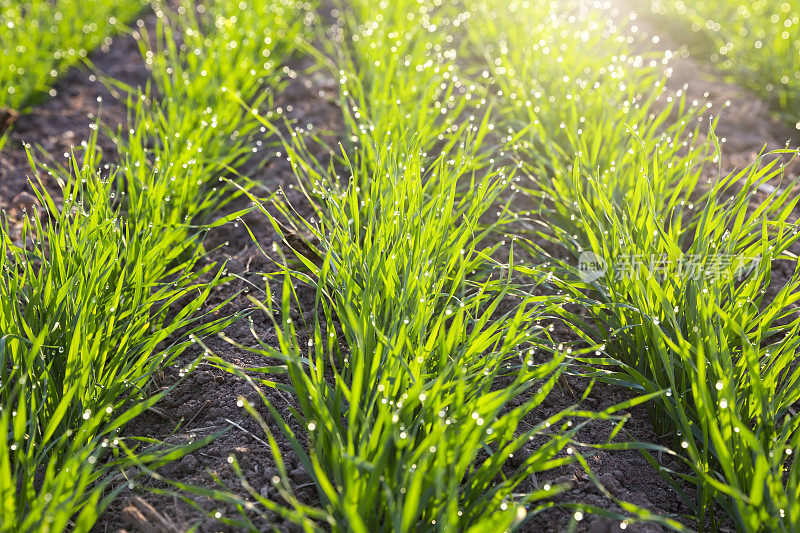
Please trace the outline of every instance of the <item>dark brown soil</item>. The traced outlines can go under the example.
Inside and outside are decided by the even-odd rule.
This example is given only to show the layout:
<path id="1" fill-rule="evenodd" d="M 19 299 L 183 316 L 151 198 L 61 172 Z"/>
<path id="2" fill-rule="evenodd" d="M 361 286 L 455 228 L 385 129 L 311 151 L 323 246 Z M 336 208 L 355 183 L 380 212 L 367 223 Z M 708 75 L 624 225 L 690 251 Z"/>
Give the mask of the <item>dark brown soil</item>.
<path id="1" fill-rule="evenodd" d="M 246 398 L 270 424 L 290 473 L 290 481 L 293 487 L 306 486 L 297 493 L 302 502 L 316 503 L 316 493 L 289 442 L 272 421 L 258 394 L 245 380 L 209 365 L 203 365 L 180 381 L 181 368 L 203 354 L 202 347 L 198 346 L 183 355 L 176 366 L 167 370 L 158 382 L 165 388 L 180 380 L 179 384 L 158 406 L 158 410 L 141 415 L 125 430 L 128 435 L 147 436 L 173 444 L 184 443 L 225 429 L 229 431 L 204 448 L 158 471 L 169 480 L 211 488 L 215 485 L 212 475 L 218 477 L 222 488 L 245 498 L 249 496 L 228 461 L 230 455 L 235 454 L 248 483 L 263 495 L 274 498 L 278 495 L 269 480 L 278 473 L 263 431 L 237 402 L 240 396 Z M 222 313 L 247 315 L 225 330 L 226 337 L 241 345 L 257 347 L 260 342 L 277 348 L 278 342 L 272 322 L 263 312 L 255 311 L 249 296 L 264 300 L 262 273 L 275 271 L 278 254 L 272 251 L 272 244 L 279 238 L 265 216 L 256 209 L 234 222 L 210 232 L 205 241 L 210 261 L 225 265 L 227 272 L 239 277 L 216 290 L 207 305 L 210 310 L 230 297 L 235 297 Z M 238 518 L 235 506 L 226 507 L 208 498 L 197 498 L 197 503 L 207 514 L 174 498 L 155 495 L 134 489 L 124 491 L 108 509 L 95 527 L 95 531 L 143 530 L 142 515 L 148 522 L 173 523 L 180 532 L 199 524 L 201 531 L 234 531 L 238 528 L 224 524 L 225 517 Z M 304 128 L 311 123 L 317 132 L 341 129 L 336 122 L 342 114 L 333 103 L 336 88 L 334 80 L 322 75 L 294 79 L 275 102 L 290 120 L 297 120 Z M 301 216 L 313 216 L 313 210 L 298 189 L 288 161 L 275 155 L 282 148 L 271 146 L 262 149 L 242 172 L 258 183 L 254 193 L 263 198 L 280 190 Z M 203 341 L 211 353 L 242 367 L 263 366 L 270 363 L 262 356 L 245 351 L 220 338 L 210 338 Z M 263 391 L 298 436 L 304 432 L 291 417 L 288 406 L 297 407 L 291 395 L 264 386 Z M 314 293 L 311 288 L 299 286 L 302 312 L 292 316 L 302 338 L 305 334 L 302 324 L 312 324 Z M 251 514 L 255 526 L 263 531 L 271 525 L 290 532 L 294 527 L 271 512 L 261 516 Z M 249 207 L 250 201 L 242 196 L 226 207 L 226 213 Z M 253 232 L 263 251 L 252 241 L 245 226 Z M 280 281 L 270 287 L 274 294 L 280 294 Z M 327 156 L 327 150 L 317 147 L 317 157 Z M 152 510 L 141 504 L 141 497 L 152 505 Z M 222 514 L 220 521 L 210 516 L 218 511 Z M 147 486 L 164 486 L 145 479 Z M 276 139 L 263 139 L 265 147 Z M 260 374 L 250 373 L 257 380 Z"/>
<path id="2" fill-rule="evenodd" d="M 711 103 L 711 113 L 720 117 L 715 133 L 720 140 L 722 152 L 721 172 L 725 174 L 742 169 L 753 163 L 762 151 L 769 151 L 800 146 L 800 132 L 790 128 L 772 113 L 767 103 L 748 91 L 724 80 L 722 75 L 703 59 L 692 56 L 678 36 L 669 34 L 666 27 L 659 27 L 658 20 L 648 16 L 645 8 L 637 8 L 637 3 L 629 0 L 613 0 L 610 15 L 622 25 L 630 24 L 643 40 L 652 42 L 652 37 L 657 36 L 657 42 L 641 52 L 664 52 L 668 50 L 681 52 L 669 62 L 672 70 L 666 86 L 669 93 L 683 89 L 688 102 Z M 800 176 L 800 160 L 796 159 L 786 167 L 787 176 L 792 177 Z M 710 168 L 709 175 L 715 173 L 716 169 Z"/>
<path id="3" fill-rule="evenodd" d="M 38 176 L 33 176 L 24 145 L 28 145 L 38 159 L 48 162 L 47 154 L 60 164 L 64 164 L 72 150 L 80 151 L 80 144 L 86 141 L 100 113 L 103 123 L 115 128 L 126 125 L 126 105 L 109 92 L 94 73 L 84 69 L 72 68 L 55 84 L 56 95 L 39 105 L 30 113 L 18 117 L 9 136 L 8 143 L 0 153 L 0 210 L 5 210 L 12 224 L 19 221 L 21 214 L 21 206 L 32 199 L 32 190 L 27 180 L 41 178 L 48 190 L 58 196 L 58 186 L 46 173 L 40 172 Z M 118 35 L 107 49 L 95 51 L 90 57 L 99 72 L 135 87 L 145 85 L 148 74 L 135 41 L 131 35 Z M 115 153 L 114 145 L 109 137 L 101 133 L 98 144 L 102 150 L 113 158 Z M 146 17 L 148 23 L 152 23 L 152 17 Z"/>
<path id="4" fill-rule="evenodd" d="M 140 416 L 126 428 L 126 434 L 150 437 L 172 443 L 188 442 L 222 430 L 228 431 L 209 445 L 158 471 L 171 480 L 212 489 L 216 475 L 225 489 L 247 497 L 227 458 L 234 453 L 249 483 L 268 497 L 276 494 L 269 481 L 277 472 L 261 428 L 236 403 L 240 396 L 252 401 L 268 422 L 270 418 L 256 393 L 244 380 L 206 364 L 182 378 L 182 367 L 203 353 L 200 345 L 182 355 L 177 365 L 164 371 L 157 379 L 157 388 L 176 387 L 156 408 Z M 58 95 L 17 120 L 8 146 L 0 154 L 0 207 L 7 210 L 12 221 L 19 216 L 20 193 L 30 190 L 25 180 L 30 172 L 22 141 L 42 148 L 58 159 L 88 136 L 98 110 L 97 97 L 103 97 L 103 121 L 113 127 L 125 126 L 125 108 L 99 82 L 90 80 L 88 71 L 73 68 L 56 86 Z M 712 70 L 685 57 L 675 63 L 671 83 L 677 88 L 688 82 L 690 97 L 701 99 L 706 92 L 716 106 L 729 99 L 733 104 L 723 116 L 717 135 L 725 137 L 723 167 L 729 169 L 749 164 L 765 142 L 771 147 L 782 147 L 792 133 L 770 118 L 765 106 L 740 89 L 714 79 Z M 208 308 L 234 295 L 224 314 L 247 314 L 252 320 L 253 332 L 246 317 L 227 328 L 225 335 L 246 346 L 256 346 L 258 341 L 277 346 L 274 327 L 263 313 L 253 311 L 249 296 L 261 298 L 262 272 L 272 271 L 273 265 L 252 242 L 240 221 L 215 230 L 206 240 L 210 261 L 226 262 L 227 271 L 240 277 L 215 291 Z M 238 516 L 235 508 L 204 498 L 196 498 L 202 512 L 172 496 L 155 495 L 138 486 L 122 492 L 96 524 L 94 531 L 183 531 L 195 525 L 202 531 L 236 531 L 210 515 L 219 510 L 222 518 Z M 613 495 L 659 514 L 677 517 L 692 511 L 637 451 L 598 451 L 587 458 L 594 473 Z M 335 81 L 323 75 L 300 74 L 277 100 L 290 116 L 319 128 L 341 129 L 335 101 Z M 287 162 L 274 154 L 281 149 L 263 147 L 246 173 L 263 187 L 256 192 L 263 197 L 281 188 L 301 214 L 310 214 L 310 207 L 301 194 L 290 186 L 295 182 Z M 91 59 L 100 70 L 133 86 L 145 84 L 148 74 L 132 38 L 119 36 L 107 51 L 96 52 Z M 584 503 L 618 512 L 622 510 L 600 493 L 579 465 L 557 469 L 537 484 L 569 482 L 572 486 L 556 503 Z M 278 428 L 271 424 L 290 469 L 291 480 L 302 500 L 313 504 L 317 498 L 308 476 Z M 568 388 L 556 388 L 533 417 L 542 418 L 576 403 L 587 383 L 570 376 Z M 523 531 L 563 531 L 571 523 L 574 509 L 555 507 L 529 518 Z M 235 347 L 218 337 L 205 340 L 210 352 L 240 366 L 262 365 L 264 358 Z M 632 409 L 623 440 L 658 442 L 644 407 Z M 625 390 L 598 384 L 585 403 L 586 409 L 602 409 L 629 397 Z M 276 235 L 263 216 L 254 211 L 243 218 L 269 255 Z M 298 435 L 304 432 L 291 418 L 288 410 L 295 402 L 291 396 L 263 386 L 262 390 Z M 619 521 L 587 515 L 577 530 L 594 532 L 619 531 Z M 608 422 L 594 422 L 581 431 L 580 438 L 585 443 L 603 442 L 611 429 Z M 255 526 L 263 531 L 271 526 L 288 531 L 296 529 L 273 514 L 250 514 Z M 310 318 L 314 298 L 310 288 L 298 288 L 305 315 L 296 315 L 296 324 Z M 626 531 L 662 531 L 656 524 L 630 525 Z M 114 144 L 104 137 L 100 145 L 114 158 Z M 141 486 L 164 487 L 161 483 L 138 477 Z M 233 211 L 247 204 L 242 198 L 227 208 Z M 677 470 L 680 466 L 664 457 L 664 466 Z M 522 490 L 535 488 L 532 480 Z"/>

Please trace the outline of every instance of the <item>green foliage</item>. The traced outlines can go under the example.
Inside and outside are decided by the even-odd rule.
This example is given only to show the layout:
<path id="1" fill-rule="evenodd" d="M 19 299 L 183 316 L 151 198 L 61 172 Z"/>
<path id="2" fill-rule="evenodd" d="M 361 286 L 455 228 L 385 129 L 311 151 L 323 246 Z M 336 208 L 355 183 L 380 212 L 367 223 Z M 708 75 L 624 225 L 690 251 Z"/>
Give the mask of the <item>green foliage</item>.
<path id="1" fill-rule="evenodd" d="M 693 473 L 681 476 L 699 487 L 695 511 L 699 527 L 720 527 L 711 504 L 717 502 L 742 530 L 795 530 L 798 515 L 796 469 L 789 457 L 798 437 L 789 409 L 798 396 L 795 356 L 799 323 L 794 315 L 800 275 L 797 271 L 771 300 L 765 297 L 775 261 L 798 261 L 788 250 L 798 239 L 798 226 L 789 219 L 796 204 L 791 184 L 753 207 L 750 202 L 761 184 L 780 181 L 779 152 L 743 171 L 706 183 L 704 164 L 719 157 L 712 142 L 701 144 L 694 141 L 704 118 L 697 109 L 685 109 L 680 95 L 667 97 L 649 71 L 630 68 L 648 64 L 648 58 L 631 55 L 619 30 L 604 23 L 600 14 L 568 9 L 576 3 L 527 2 L 527 10 L 514 1 L 506 8 L 485 9 L 485 22 L 466 47 L 482 41 L 493 70 L 482 76 L 496 94 L 503 127 L 513 131 L 531 123 L 515 147 L 535 183 L 524 190 L 541 205 L 531 228 L 539 240 L 528 243 L 532 252 L 541 254 L 541 237 L 561 245 L 569 254 L 565 261 L 545 256 L 568 281 L 563 287 L 592 317 L 588 322 L 579 314 L 565 313 L 583 338 L 604 348 L 599 357 L 579 357 L 587 373 L 649 395 L 667 391 L 648 407 L 658 433 L 668 435 Z M 527 46 L 523 37 L 533 33 L 541 39 Z M 612 50 L 601 43 L 609 39 L 619 44 Z M 586 269 L 590 261 L 599 268 Z"/>
<path id="2" fill-rule="evenodd" d="M 489 207 L 498 187 L 487 180 L 479 197 L 454 207 L 453 183 L 440 182 L 448 176 L 439 169 L 422 184 L 418 166 L 405 159 L 406 171 L 390 166 L 395 185 L 387 188 L 380 178 L 387 169 L 376 169 L 371 190 L 359 193 L 380 205 L 398 205 L 405 217 L 381 208 L 359 220 L 363 232 L 354 233 L 347 221 L 358 209 L 354 189 L 325 205 L 337 217 L 325 223 L 325 249 L 330 250 L 315 279 L 304 279 L 317 285 L 317 309 L 322 318 L 314 323 L 314 337 L 301 347 L 289 315 L 293 297 L 289 278 L 285 281 L 280 314 L 270 307 L 266 310 L 278 320 L 280 350 L 262 345 L 265 354 L 286 364 L 302 410 L 295 417 L 308 429 L 309 455 L 297 446 L 317 485 L 325 509 L 331 516 L 335 529 L 366 531 L 377 529 L 407 530 L 485 527 L 490 523 L 504 529 L 525 516 L 525 506 L 556 494 L 562 487 L 516 496 L 513 489 L 527 477 L 572 460 L 556 457 L 582 424 L 568 428 L 564 419 L 574 411 L 568 410 L 533 424 L 527 432 L 515 433 L 520 420 L 538 406 L 555 383 L 565 356 L 563 351 L 544 364 L 534 364 L 532 352 L 552 350 L 540 327 L 531 325 L 542 312 L 542 302 L 531 298 L 513 311 L 498 315 L 497 309 L 506 295 L 499 280 L 478 281 L 469 273 L 482 269 L 490 250 L 479 245 L 482 233 L 476 226 L 476 216 Z M 547 440 L 519 468 L 502 471 L 507 458 L 542 433 Z M 549 435 L 549 425 L 563 429 Z M 494 452 L 490 457 L 481 456 L 483 449 Z"/>
<path id="3" fill-rule="evenodd" d="M 184 7 L 182 17 L 159 22 L 155 49 L 142 46 L 143 55 L 172 76 L 154 77 L 160 99 L 155 101 L 146 93 L 132 93 L 129 101 L 130 135 L 117 135 L 122 162 L 104 166 L 93 136 L 81 155 L 72 155 L 69 168 L 47 168 L 31 159 L 34 170 L 49 171 L 62 185 L 63 205 L 40 187 L 36 190 L 45 213 L 28 213 L 22 241 L 13 241 L 6 225 L 0 232 L 0 360 L 0 396 L 5 439 L 0 442 L 0 483 L 3 509 L 0 530 L 88 530 L 109 500 L 104 492 L 112 474 L 125 465 L 163 460 L 164 456 L 118 448 L 118 434 L 124 423 L 154 403 L 161 395 L 150 398 L 153 375 L 171 363 L 197 337 L 222 329 L 228 320 L 200 320 L 210 290 L 224 280 L 216 264 L 203 264 L 202 236 L 209 226 L 223 224 L 238 214 L 197 228 L 189 223 L 204 218 L 225 201 L 218 180 L 224 170 L 247 159 L 247 137 L 256 130 L 234 96 L 261 104 L 270 94 L 262 88 L 278 85 L 275 73 L 285 61 L 301 28 L 302 14 L 266 1 L 242 19 L 250 25 L 218 32 L 213 24 L 224 27 L 239 10 L 233 2 L 220 2 L 207 9 L 207 19 L 199 21 Z M 276 32 L 276 45 L 269 46 L 258 36 Z M 191 50 L 174 47 L 177 30 Z M 224 87 L 237 87 L 237 95 L 225 95 Z M 232 65 L 220 59 L 234 57 Z"/>
<path id="4" fill-rule="evenodd" d="M 731 80 L 768 100 L 785 120 L 800 130 L 800 38 L 800 4 L 795 0 L 763 0 L 747 2 L 728 0 L 722 2 L 665 0 L 651 0 L 650 10 L 661 20 L 671 22 L 676 32 L 684 33 L 690 29 L 695 35 L 692 44 L 699 53 L 704 55 L 719 68 L 728 74 Z"/>
<path id="5" fill-rule="evenodd" d="M 64 203 L 61 209 L 42 187 L 37 192 L 46 212 L 44 225 L 36 213 L 29 213 L 21 243 L 12 241 L 4 226 L 0 251 L 0 331 L 3 340 L 0 352 L 0 398 L 9 438 L 0 442 L 0 449 L 7 462 L 0 472 L 4 509 L 0 530 L 62 529 L 80 510 L 89 527 L 97 513 L 103 485 L 93 486 L 110 467 L 100 465 L 124 420 L 141 411 L 153 374 L 170 363 L 188 345 L 188 339 L 164 343 L 176 332 L 184 329 L 199 334 L 216 326 L 212 323 L 205 328 L 193 326 L 194 316 L 221 275 L 217 274 L 211 284 L 200 283 L 200 276 L 210 272 L 212 265 L 196 268 L 200 256 L 194 252 L 197 246 L 184 232 L 152 231 L 147 217 L 124 219 L 120 204 L 112 200 L 119 176 L 116 170 L 105 176 L 98 168 L 100 160 L 95 137 L 88 144 L 81 162 L 74 156 L 60 175 L 70 179 L 63 185 Z"/>
<path id="6" fill-rule="evenodd" d="M 461 116 L 469 98 L 453 95 L 467 92 L 455 74 L 455 53 L 448 49 L 448 13 L 412 1 L 376 4 L 364 1 L 349 3 L 342 47 L 337 49 L 342 102 L 349 138 L 340 159 L 325 163 L 315 160 L 298 130 L 284 143 L 300 183 L 315 207 L 316 217 L 301 219 L 281 197 L 273 199 L 276 212 L 263 209 L 288 244 L 281 218 L 302 234 L 311 234 L 319 244 L 291 250 L 297 269 L 282 266 L 283 287 L 279 303 L 268 290 L 262 309 L 275 321 L 280 347 L 262 345 L 249 349 L 274 361 L 263 373 L 288 372 L 300 408 L 291 414 L 305 431 L 297 435 L 264 396 L 264 401 L 314 481 L 323 508 L 311 511 L 293 496 L 277 446 L 272 445 L 281 476 L 273 480 L 294 515 L 250 489 L 254 501 L 310 528 L 325 521 L 334 531 L 505 530 L 519 525 L 529 513 L 541 512 L 564 487 L 545 484 L 529 493 L 519 493 L 521 483 L 576 460 L 577 452 L 570 444 L 578 430 L 590 419 L 616 420 L 615 436 L 626 418 L 613 414 L 619 406 L 594 414 L 573 407 L 544 418 L 535 414 L 565 368 L 571 350 L 556 346 L 541 323 L 563 297 L 525 296 L 515 280 L 513 245 L 507 265 L 493 258 L 507 242 L 494 239 L 513 220 L 502 211 L 490 225 L 484 222 L 514 179 L 513 169 L 493 168 L 485 151 L 492 127 L 487 115 L 481 120 Z M 291 311 L 299 304 L 294 284 L 297 280 L 317 289 L 310 337 L 300 339 Z M 374 79 L 372 66 L 387 65 L 391 81 Z M 545 283 L 546 273 L 529 272 L 533 284 Z M 282 389 L 286 387 L 265 376 L 259 383 Z M 508 461 L 515 453 L 526 457 L 514 467 Z"/>
<path id="7" fill-rule="evenodd" d="M 0 72 L 0 110 L 7 108 L 19 111 L 25 111 L 45 95 L 57 79 L 70 67 L 78 63 L 106 39 L 125 28 L 125 24 L 143 10 L 146 5 L 142 0 L 87 0 L 78 2 L 74 0 L 1 0 L 0 5 Z"/>
<path id="8" fill-rule="evenodd" d="M 124 424 L 161 399 L 150 390 L 152 378 L 190 344 L 228 323 L 201 317 L 210 290 L 225 279 L 218 266 L 205 263 L 202 235 L 242 214 L 211 221 L 214 212 L 238 194 L 253 194 L 227 186 L 224 176 L 252 156 L 251 138 L 261 133 L 282 135 L 283 148 L 315 214 L 304 219 L 278 194 L 264 211 L 290 252 L 269 279 L 282 288 L 253 303 L 274 323 L 279 345 L 240 346 L 272 361 L 256 375 L 212 357 L 212 361 L 253 383 L 295 394 L 298 406 L 286 421 L 260 390 L 270 414 L 310 474 L 321 505 L 317 509 L 298 500 L 271 428 L 245 400 L 242 406 L 262 424 L 280 474 L 272 481 L 284 501 L 272 501 L 241 478 L 253 498 L 247 502 L 222 490 L 174 485 L 187 492 L 239 506 L 243 517 L 223 519 L 235 527 L 256 529 L 248 517 L 271 510 L 309 530 L 325 526 L 335 531 L 509 530 L 546 508 L 566 487 L 546 484 L 551 469 L 576 462 L 592 474 L 576 443 L 577 431 L 593 420 L 613 421 L 615 429 L 597 448 L 657 449 L 656 444 L 611 442 L 624 427 L 617 410 L 642 403 L 688 469 L 663 475 L 697 485 L 694 513 L 699 528 L 719 528 L 716 505 L 743 531 L 793 531 L 800 528 L 800 467 L 792 460 L 800 439 L 793 409 L 800 397 L 798 293 L 800 273 L 790 249 L 800 239 L 791 188 L 778 189 L 758 206 L 751 199 L 762 184 L 781 180 L 780 153 L 768 154 L 745 170 L 708 181 L 708 163 L 719 159 L 706 107 L 666 93 L 660 72 L 670 56 L 632 54 L 633 36 L 582 1 L 441 2 L 352 0 L 338 9 L 325 53 L 306 47 L 311 5 L 291 0 L 214 1 L 207 5 L 153 6 L 158 19 L 154 33 L 139 29 L 141 51 L 153 83 L 142 90 L 108 80 L 128 95 L 129 125 L 112 134 L 120 150 L 115 165 L 98 152 L 96 135 L 61 169 L 30 159 L 34 170 L 51 173 L 62 185 L 63 203 L 36 186 L 43 213 L 27 213 L 20 239 L 3 223 L 0 232 L 0 434 L 0 531 L 88 530 L 120 487 L 113 478 L 130 465 L 149 473 L 187 449 L 147 450 L 148 441 L 119 436 Z M 2 2 L 0 81 L 9 76 L 0 106 L 24 110 L 62 73 L 140 9 L 140 3 L 59 2 Z M 796 5 L 767 1 L 748 4 L 655 2 L 652 10 L 692 23 L 715 60 L 746 86 L 765 93 L 792 121 L 797 103 Z M 315 158 L 314 133 L 295 127 L 288 136 L 274 125 L 273 94 L 283 87 L 287 58 L 300 45 L 337 76 L 345 133 L 328 162 Z M 538 410 L 561 376 L 572 372 L 626 386 L 639 396 L 597 414 L 573 406 L 544 417 Z M 682 529 L 681 524 L 620 500 L 600 487 L 629 517 L 574 502 L 578 510 Z M 545 326 L 556 315 L 568 322 L 587 348 L 558 345 Z M 291 317 L 300 303 L 296 283 L 315 288 L 314 310 L 299 326 Z M 784 287 L 774 287 L 773 268 L 777 261 L 793 261 L 793 274 Z M 520 264 L 520 243 L 543 264 Z M 545 254 L 545 244 L 562 247 L 567 259 Z M 272 373 L 288 373 L 291 387 L 273 379 Z M 711 142 L 695 140 L 708 126 Z M 298 247 L 298 235 L 314 238 Z M 587 270 L 589 260 L 606 268 Z"/>
<path id="9" fill-rule="evenodd" d="M 759 184 L 780 174 L 774 161 L 725 177 L 693 204 L 690 199 L 695 190 L 691 182 L 674 183 L 671 198 L 658 203 L 651 186 L 638 189 L 629 204 L 615 206 L 605 190 L 594 185 L 588 193 L 574 191 L 581 215 L 577 223 L 590 243 L 585 249 L 608 263 L 604 274 L 589 284 L 575 283 L 573 292 L 595 317 L 595 328 L 576 323 L 576 329 L 593 340 L 605 343 L 607 378 L 645 393 L 667 389 L 659 404 L 650 405 L 652 419 L 659 433 L 669 435 L 676 449 L 682 449 L 700 490 L 697 513 L 701 525 L 716 518 L 706 515 L 707 505 L 716 500 L 743 531 L 794 531 L 798 523 L 796 466 L 789 456 L 797 444 L 796 423 L 789 411 L 800 396 L 798 369 L 794 363 L 800 320 L 796 315 L 800 272 L 796 268 L 793 277 L 770 298 L 765 297 L 775 260 L 798 261 L 787 249 L 799 239 L 797 225 L 787 220 L 797 200 L 788 191 L 773 195 L 751 213 L 748 202 Z M 653 178 L 645 178 L 647 185 L 658 180 L 659 159 L 652 159 Z M 603 202 L 606 208 L 594 209 L 591 203 Z"/>

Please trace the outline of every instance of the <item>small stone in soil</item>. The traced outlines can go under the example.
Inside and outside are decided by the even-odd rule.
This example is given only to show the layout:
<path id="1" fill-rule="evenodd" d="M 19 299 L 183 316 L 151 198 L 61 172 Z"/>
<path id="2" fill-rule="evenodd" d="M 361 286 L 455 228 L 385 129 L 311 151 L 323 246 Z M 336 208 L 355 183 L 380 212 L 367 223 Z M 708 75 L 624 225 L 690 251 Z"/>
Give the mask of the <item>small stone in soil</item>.
<path id="1" fill-rule="evenodd" d="M 303 466 L 299 466 L 299 467 L 291 472 L 290 475 L 293 485 L 297 486 L 314 482 L 311 476 Z"/>
<path id="2" fill-rule="evenodd" d="M 188 454 L 181 460 L 180 465 L 181 469 L 185 472 L 190 472 L 196 469 L 198 462 L 196 458 L 192 455 Z"/>

